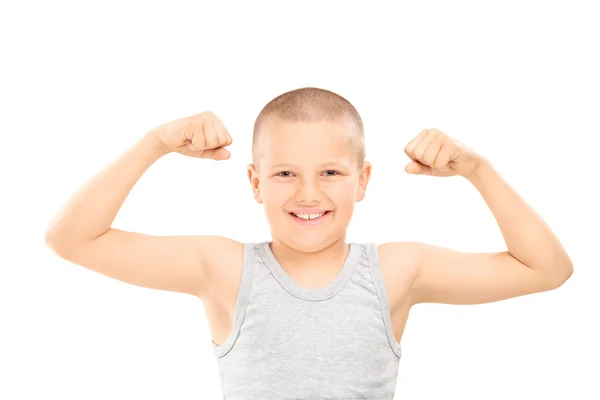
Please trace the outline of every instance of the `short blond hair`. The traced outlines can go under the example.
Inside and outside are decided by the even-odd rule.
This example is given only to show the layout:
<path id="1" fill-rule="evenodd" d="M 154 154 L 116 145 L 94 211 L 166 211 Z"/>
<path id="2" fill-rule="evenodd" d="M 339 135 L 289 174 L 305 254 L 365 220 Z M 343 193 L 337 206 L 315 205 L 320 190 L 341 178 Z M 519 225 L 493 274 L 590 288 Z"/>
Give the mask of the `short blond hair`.
<path id="1" fill-rule="evenodd" d="M 266 104 L 259 114 L 254 125 L 252 145 L 252 153 L 253 163 L 257 159 L 255 150 L 260 133 L 260 129 L 263 123 L 267 118 L 275 116 L 287 121 L 315 122 L 336 120 L 342 118 L 347 118 L 355 127 L 349 140 L 357 156 L 358 167 L 362 168 L 365 158 L 364 128 L 362 120 L 358 112 L 350 102 L 340 95 L 329 90 L 312 87 L 304 87 L 286 92 L 276 97 Z"/>

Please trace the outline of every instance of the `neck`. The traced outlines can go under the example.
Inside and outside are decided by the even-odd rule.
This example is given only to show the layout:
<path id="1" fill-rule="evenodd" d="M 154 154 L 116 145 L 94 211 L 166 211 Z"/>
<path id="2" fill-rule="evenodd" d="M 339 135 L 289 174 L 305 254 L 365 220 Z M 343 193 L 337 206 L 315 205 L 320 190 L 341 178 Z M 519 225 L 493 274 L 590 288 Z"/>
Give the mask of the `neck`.
<path id="1" fill-rule="evenodd" d="M 283 267 L 284 263 L 287 269 L 300 269 L 307 270 L 311 269 L 320 270 L 324 268 L 335 266 L 338 267 L 343 263 L 347 256 L 349 251 L 349 245 L 345 242 L 346 236 L 345 234 L 332 243 L 323 244 L 315 248 L 309 249 L 303 248 L 292 243 L 288 244 L 285 243 L 273 235 L 270 247 L 273 254 Z"/>

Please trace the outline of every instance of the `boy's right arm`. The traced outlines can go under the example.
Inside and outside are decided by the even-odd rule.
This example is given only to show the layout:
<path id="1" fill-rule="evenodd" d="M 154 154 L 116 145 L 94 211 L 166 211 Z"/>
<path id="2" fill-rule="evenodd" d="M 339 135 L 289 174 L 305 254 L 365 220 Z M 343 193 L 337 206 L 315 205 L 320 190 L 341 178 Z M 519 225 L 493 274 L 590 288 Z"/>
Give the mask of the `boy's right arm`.
<path id="1" fill-rule="evenodd" d="M 156 236 L 110 228 L 107 232 L 95 239 L 72 247 L 56 247 L 55 252 L 64 259 L 112 278 L 138 286 L 154 289 L 172 291 L 194 295 L 202 299 L 210 292 L 215 282 L 212 268 L 218 268 L 220 262 L 225 262 L 216 258 L 220 255 L 240 253 L 242 246 L 239 242 L 219 236 L 202 235 Z"/>
<path id="2" fill-rule="evenodd" d="M 229 159 L 229 152 L 224 148 L 233 141 L 214 113 L 206 112 L 162 125 L 148 132 L 123 155 L 95 176 L 73 195 L 49 224 L 45 239 L 46 243 L 57 255 L 74 263 L 121 281 L 144 287 L 186 293 L 203 298 L 211 286 L 211 267 L 217 264 L 214 258 L 219 254 L 236 254 L 242 248 L 239 242 L 221 237 L 205 235 L 156 236 L 122 230 L 111 227 L 114 219 L 131 189 L 147 169 L 162 156 L 173 151 L 192 157 L 219 159 Z"/>

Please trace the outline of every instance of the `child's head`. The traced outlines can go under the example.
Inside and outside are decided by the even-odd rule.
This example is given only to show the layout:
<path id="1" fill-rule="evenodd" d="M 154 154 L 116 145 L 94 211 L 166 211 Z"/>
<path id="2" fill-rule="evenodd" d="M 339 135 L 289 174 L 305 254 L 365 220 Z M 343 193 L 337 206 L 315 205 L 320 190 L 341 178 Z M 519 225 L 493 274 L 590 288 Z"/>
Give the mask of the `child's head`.
<path id="1" fill-rule="evenodd" d="M 365 161 L 365 149 L 362 121 L 356 109 L 344 98 L 330 91 L 316 88 L 303 88 L 287 92 L 277 97 L 267 104 L 260 113 L 255 123 L 252 148 L 253 164 L 248 165 L 248 175 L 258 203 L 263 204 L 273 237 L 301 251 L 317 251 L 345 237 L 346 229 L 350 222 L 356 201 L 362 200 L 370 177 L 371 165 Z M 310 225 L 303 223 L 292 214 L 303 209 L 313 214 L 321 210 L 327 210 L 326 214 Z"/>

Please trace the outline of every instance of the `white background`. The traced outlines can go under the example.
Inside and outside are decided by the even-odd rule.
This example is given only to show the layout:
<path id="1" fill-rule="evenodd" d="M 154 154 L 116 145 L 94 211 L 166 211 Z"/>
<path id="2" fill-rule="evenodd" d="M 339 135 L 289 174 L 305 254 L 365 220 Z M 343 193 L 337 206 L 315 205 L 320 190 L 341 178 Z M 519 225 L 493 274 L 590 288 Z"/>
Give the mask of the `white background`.
<path id="1" fill-rule="evenodd" d="M 155 163 L 133 189 L 112 226 L 152 234 L 215 234 L 248 241 L 270 239 L 262 207 L 253 202 L 245 168 L 250 161 L 252 124 L 260 109 L 276 95 L 298 87 L 313 86 L 330 89 L 349 99 L 362 115 L 366 131 L 367 157 L 373 164 L 373 175 L 365 200 L 358 204 L 347 236 L 350 241 L 416 240 L 468 251 L 505 250 L 503 240 L 492 216 L 476 190 L 465 179 L 407 176 L 403 147 L 424 128 L 438 128 L 487 157 L 516 190 L 541 214 L 564 244 L 576 265 L 573 277 L 557 290 L 484 305 L 464 306 L 427 304 L 414 307 L 404 333 L 396 399 L 598 399 L 599 349 L 598 181 L 599 49 L 600 26 L 595 1 L 389 2 L 250 2 L 17 2 L 2 5 L 0 25 L 3 55 L 0 92 L 2 201 L 0 316 L 0 399 L 220 399 L 222 391 L 202 302 L 190 296 L 142 288 L 116 281 L 58 258 L 44 243 L 45 226 L 73 192 L 155 125 L 210 109 L 220 116 L 234 138 L 231 160 L 221 163 L 169 154 Z"/>

